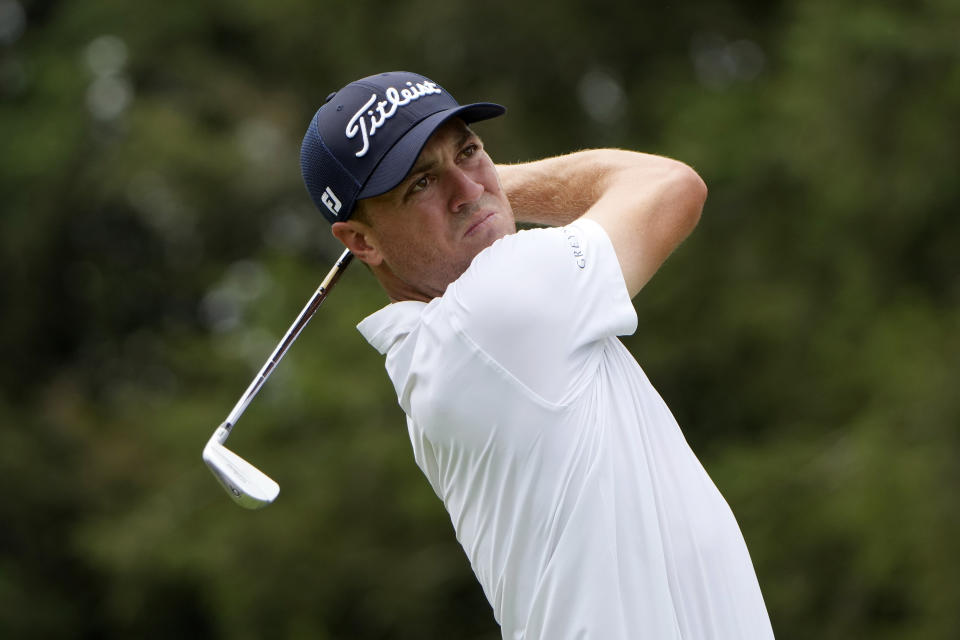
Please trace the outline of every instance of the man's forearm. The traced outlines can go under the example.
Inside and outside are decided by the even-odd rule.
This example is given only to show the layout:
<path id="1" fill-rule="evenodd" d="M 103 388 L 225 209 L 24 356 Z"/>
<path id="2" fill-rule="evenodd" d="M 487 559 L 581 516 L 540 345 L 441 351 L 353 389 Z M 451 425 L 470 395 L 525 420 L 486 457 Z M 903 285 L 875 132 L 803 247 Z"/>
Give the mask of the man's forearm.
<path id="1" fill-rule="evenodd" d="M 550 226 L 562 226 L 581 216 L 596 199 L 591 189 L 589 194 L 568 183 L 570 177 L 580 172 L 587 165 L 582 161 L 582 152 L 515 165 L 498 165 L 501 183 L 513 209 L 517 222 L 542 224 Z"/>
<path id="2" fill-rule="evenodd" d="M 659 156 L 613 149 L 593 149 L 526 163 L 497 166 L 503 188 L 509 199 L 518 222 L 558 226 L 567 224 L 583 215 L 614 182 L 619 173 L 625 170 L 648 169 L 654 172 L 673 161 Z"/>

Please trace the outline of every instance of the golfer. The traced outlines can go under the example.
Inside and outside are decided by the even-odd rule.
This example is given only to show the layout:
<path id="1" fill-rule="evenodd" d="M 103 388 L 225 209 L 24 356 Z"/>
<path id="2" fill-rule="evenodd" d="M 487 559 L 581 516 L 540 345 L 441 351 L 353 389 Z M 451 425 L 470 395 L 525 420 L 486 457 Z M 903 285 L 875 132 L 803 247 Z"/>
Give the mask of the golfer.
<path id="1" fill-rule="evenodd" d="M 407 422 L 415 459 L 445 507 L 506 640 L 766 639 L 774 637 L 752 563 L 734 515 L 686 442 L 672 414 L 617 336 L 634 333 L 638 319 L 631 301 L 697 223 L 707 193 L 703 182 L 689 166 L 666 158 L 618 150 L 589 150 L 518 165 L 495 165 L 469 124 L 503 114 L 505 108 L 488 102 L 460 106 L 441 85 L 411 72 L 390 72 L 358 80 L 331 95 L 310 122 L 301 151 L 303 177 L 313 201 L 332 224 L 332 232 L 377 278 L 392 302 L 360 323 L 359 330 L 382 355 Z M 537 223 L 549 227 L 516 232 L 516 222 Z"/>

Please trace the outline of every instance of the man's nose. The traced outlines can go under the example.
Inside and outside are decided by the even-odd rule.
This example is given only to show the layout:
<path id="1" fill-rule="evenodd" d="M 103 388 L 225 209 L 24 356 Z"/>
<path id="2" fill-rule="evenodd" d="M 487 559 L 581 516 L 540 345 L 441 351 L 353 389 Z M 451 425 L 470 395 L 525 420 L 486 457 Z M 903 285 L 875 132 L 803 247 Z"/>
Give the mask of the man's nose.
<path id="1" fill-rule="evenodd" d="M 458 167 L 451 170 L 452 182 L 450 209 L 452 213 L 460 213 L 464 207 L 475 203 L 483 193 L 484 189 L 483 185 L 474 179 L 475 178 Z"/>

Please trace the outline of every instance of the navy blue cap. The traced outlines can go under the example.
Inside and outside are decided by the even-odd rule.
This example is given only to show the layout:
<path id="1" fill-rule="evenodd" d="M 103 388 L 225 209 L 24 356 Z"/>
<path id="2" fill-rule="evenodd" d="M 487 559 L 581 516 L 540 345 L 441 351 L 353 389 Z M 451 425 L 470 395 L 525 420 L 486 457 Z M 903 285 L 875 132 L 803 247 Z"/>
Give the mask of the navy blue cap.
<path id="1" fill-rule="evenodd" d="M 507 110 L 503 106 L 491 103 L 460 104 L 440 86 L 423 76 L 408 72 L 399 71 L 379 74 L 358 80 L 330 95 L 314 116 L 303 139 L 300 157 L 303 180 L 315 205 L 331 223 L 348 219 L 358 199 L 373 197 L 388 192 L 404 180 L 432 133 L 445 122 L 455 116 L 469 123 L 499 116 Z"/>

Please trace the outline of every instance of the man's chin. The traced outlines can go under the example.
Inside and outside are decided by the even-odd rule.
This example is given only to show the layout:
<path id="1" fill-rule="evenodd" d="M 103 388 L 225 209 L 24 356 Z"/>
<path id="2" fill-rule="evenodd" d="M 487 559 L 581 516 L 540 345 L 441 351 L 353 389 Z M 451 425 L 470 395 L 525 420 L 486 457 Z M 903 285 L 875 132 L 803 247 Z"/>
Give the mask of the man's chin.
<path id="1" fill-rule="evenodd" d="M 483 248 L 487 247 L 497 240 L 505 236 L 516 232 L 516 226 L 512 217 L 500 212 L 495 212 L 485 219 L 470 232 L 466 237 L 468 241 L 475 242 Z"/>

